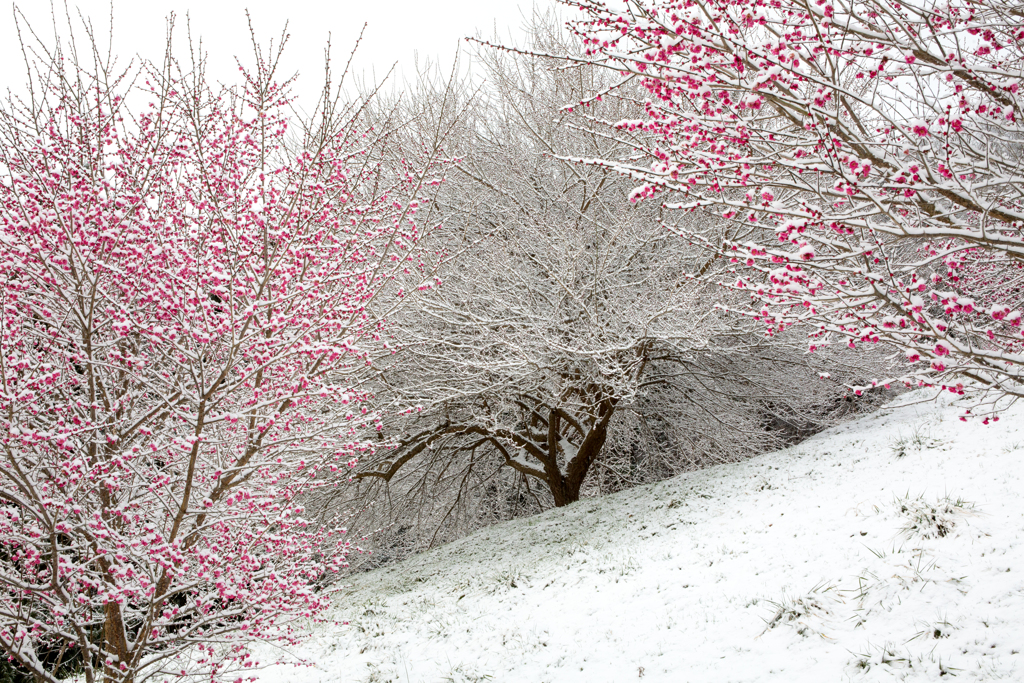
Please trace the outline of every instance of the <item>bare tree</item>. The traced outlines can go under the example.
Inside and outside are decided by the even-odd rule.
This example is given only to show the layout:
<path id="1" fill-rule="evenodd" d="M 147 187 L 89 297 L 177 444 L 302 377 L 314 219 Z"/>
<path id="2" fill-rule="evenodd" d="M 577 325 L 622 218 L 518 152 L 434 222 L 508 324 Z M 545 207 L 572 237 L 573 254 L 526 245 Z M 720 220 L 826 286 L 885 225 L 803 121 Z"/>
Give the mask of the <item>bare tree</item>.
<path id="1" fill-rule="evenodd" d="M 629 203 L 630 183 L 607 169 L 565 161 L 565 156 L 611 158 L 624 148 L 591 129 L 584 114 L 562 110 L 562 104 L 591 97 L 605 86 L 598 72 L 520 54 L 484 51 L 480 55 L 488 80 L 475 94 L 464 88 L 459 97 L 477 99 L 460 128 L 463 160 L 432 204 L 445 215 L 439 248 L 448 256 L 437 288 L 395 320 L 391 329 L 398 352 L 381 372 L 377 399 L 397 408 L 380 435 L 385 446 L 359 463 L 356 491 L 375 502 L 374 520 L 398 520 L 390 542 L 412 544 L 449 538 L 482 523 L 574 502 L 579 498 L 669 476 L 681 471 L 757 453 L 818 428 L 840 404 L 845 390 L 837 381 L 826 381 L 786 339 L 769 339 L 715 308 L 729 293 L 687 273 L 713 273 L 722 268 L 662 226 L 658 206 Z M 534 48 L 551 52 L 568 49 L 554 29 L 540 25 Z M 637 112 L 621 100 L 604 104 L 606 116 L 626 117 Z"/>

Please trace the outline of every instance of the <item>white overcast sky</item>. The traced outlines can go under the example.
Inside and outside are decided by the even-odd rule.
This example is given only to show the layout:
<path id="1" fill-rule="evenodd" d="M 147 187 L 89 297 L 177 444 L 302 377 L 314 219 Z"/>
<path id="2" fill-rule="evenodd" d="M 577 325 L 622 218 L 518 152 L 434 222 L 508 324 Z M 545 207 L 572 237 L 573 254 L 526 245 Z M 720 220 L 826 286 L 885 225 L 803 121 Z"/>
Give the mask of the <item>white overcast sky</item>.
<path id="1" fill-rule="evenodd" d="M 496 32 L 506 40 L 520 41 L 524 15 L 529 16 L 535 4 L 540 10 L 550 7 L 553 0 L 336 0 L 332 1 L 304 0 L 115 0 L 113 4 L 115 53 L 125 58 L 138 53 L 156 60 L 161 56 L 166 16 L 174 11 L 178 16 L 179 38 L 184 38 L 184 16 L 188 13 L 194 33 L 202 36 L 210 58 L 210 74 L 217 80 L 234 80 L 234 55 L 249 59 L 252 51 L 244 10 L 250 10 L 257 34 L 264 44 L 272 37 L 276 40 L 287 20 L 290 37 L 284 65 L 290 73 L 300 72 L 299 93 L 303 101 L 319 92 L 325 42 L 331 33 L 335 65 L 346 58 L 364 23 L 369 23 L 354 64 L 368 79 L 381 79 L 396 61 L 400 79 L 415 74 L 414 55 L 418 54 L 421 63 L 428 58 L 449 69 L 461 39 L 479 32 L 488 37 Z M 19 90 L 25 79 L 11 9 L 5 10 L 0 15 L 0 90 Z M 101 36 L 109 30 L 110 0 L 69 0 L 68 6 L 75 20 L 78 11 L 91 18 Z M 25 0 L 16 3 L 37 31 L 52 36 L 50 3 L 46 0 Z M 66 26 L 63 3 L 58 8 L 60 26 Z"/>

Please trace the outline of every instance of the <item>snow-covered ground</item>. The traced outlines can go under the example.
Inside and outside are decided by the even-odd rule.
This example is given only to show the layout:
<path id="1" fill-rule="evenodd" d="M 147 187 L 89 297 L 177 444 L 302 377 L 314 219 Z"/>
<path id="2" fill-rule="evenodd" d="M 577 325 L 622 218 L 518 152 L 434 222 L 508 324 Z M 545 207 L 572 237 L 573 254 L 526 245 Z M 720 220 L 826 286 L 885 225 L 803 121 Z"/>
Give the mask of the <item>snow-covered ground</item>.
<path id="1" fill-rule="evenodd" d="M 958 421 L 958 404 L 912 403 L 925 395 L 913 392 L 879 413 L 822 433 L 793 448 L 490 528 L 399 565 L 355 576 L 332 617 L 350 624 L 318 628 L 298 654 L 313 664 L 309 669 L 278 665 L 260 673 L 262 683 L 500 681 L 523 683 L 622 682 L 727 682 L 933 681 L 948 673 L 962 680 L 1024 680 L 1024 404 L 1009 410 L 996 425 Z"/>

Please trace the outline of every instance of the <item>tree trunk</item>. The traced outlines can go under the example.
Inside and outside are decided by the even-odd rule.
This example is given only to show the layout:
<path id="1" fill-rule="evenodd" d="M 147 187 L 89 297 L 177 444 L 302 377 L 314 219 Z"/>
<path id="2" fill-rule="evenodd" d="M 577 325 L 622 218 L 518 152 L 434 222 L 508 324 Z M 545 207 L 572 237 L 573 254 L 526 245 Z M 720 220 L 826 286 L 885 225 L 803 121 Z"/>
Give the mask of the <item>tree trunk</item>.
<path id="1" fill-rule="evenodd" d="M 587 435 L 575 456 L 567 465 L 565 476 L 559 472 L 554 476 L 549 475 L 547 482 L 556 506 L 561 507 L 579 501 L 581 488 L 592 465 L 598 458 L 606 442 L 608 426 L 618 401 L 608 399 L 603 402 L 599 420 Z"/>
<path id="2" fill-rule="evenodd" d="M 553 497 L 554 501 L 556 507 L 562 507 L 578 501 L 579 497 L 579 487 L 572 488 L 568 483 L 563 475 L 559 475 L 556 480 L 546 482 Z"/>
<path id="3" fill-rule="evenodd" d="M 106 657 L 115 660 L 114 665 L 110 666 L 104 661 L 103 666 L 105 683 L 132 683 L 134 676 L 129 673 L 123 673 L 119 668 L 121 662 L 128 664 L 129 656 L 124 625 L 120 607 L 117 603 L 108 603 L 105 607 L 104 638 L 104 649 Z"/>

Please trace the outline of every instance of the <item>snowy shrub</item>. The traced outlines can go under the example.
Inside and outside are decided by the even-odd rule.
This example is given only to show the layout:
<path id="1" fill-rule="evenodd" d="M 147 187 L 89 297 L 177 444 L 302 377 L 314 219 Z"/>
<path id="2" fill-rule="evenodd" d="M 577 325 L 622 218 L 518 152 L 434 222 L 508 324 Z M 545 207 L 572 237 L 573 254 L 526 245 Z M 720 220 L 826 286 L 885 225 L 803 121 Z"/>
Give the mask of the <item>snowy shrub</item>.
<path id="1" fill-rule="evenodd" d="M 857 653 L 856 667 L 867 672 L 874 665 L 882 665 L 895 668 L 908 668 L 912 666 L 913 656 L 910 652 L 894 642 L 888 641 L 878 646 L 867 643 L 866 652 Z"/>
<path id="2" fill-rule="evenodd" d="M 904 435 L 902 432 L 890 441 L 890 450 L 895 457 L 900 458 L 904 457 L 912 452 L 917 452 L 937 447 L 943 443 L 939 440 L 931 437 L 929 429 L 927 425 L 916 425 L 908 435 Z"/>
<path id="3" fill-rule="evenodd" d="M 508 567 L 492 574 L 489 578 L 492 592 L 502 592 L 511 589 L 528 586 L 528 576 L 518 567 Z"/>
<path id="4" fill-rule="evenodd" d="M 482 683 L 493 679 L 493 675 L 481 673 L 476 667 L 468 665 L 457 665 L 452 667 L 447 674 L 443 676 L 440 680 L 446 683 Z"/>
<path id="5" fill-rule="evenodd" d="M 774 609 L 774 613 L 765 620 L 765 633 L 781 625 L 787 625 L 795 629 L 798 634 L 805 637 L 812 635 L 823 636 L 822 628 L 824 620 L 833 615 L 834 605 L 842 601 L 836 586 L 828 583 L 822 583 L 815 586 L 806 594 L 793 596 L 785 595 L 777 600 L 763 601 Z"/>
<path id="6" fill-rule="evenodd" d="M 925 622 L 921 624 L 922 628 L 910 640 L 921 639 L 925 640 L 934 639 L 949 638 L 952 632 L 957 629 L 957 626 L 950 622 L 947 617 L 943 617 L 934 621 Z"/>
<path id="7" fill-rule="evenodd" d="M 923 495 L 912 497 L 908 495 L 894 499 L 893 507 L 903 520 L 900 533 L 909 538 L 924 539 L 942 538 L 948 535 L 974 511 L 975 505 L 961 498 L 953 498 L 948 493 L 931 502 L 927 501 Z"/>

